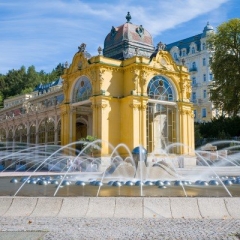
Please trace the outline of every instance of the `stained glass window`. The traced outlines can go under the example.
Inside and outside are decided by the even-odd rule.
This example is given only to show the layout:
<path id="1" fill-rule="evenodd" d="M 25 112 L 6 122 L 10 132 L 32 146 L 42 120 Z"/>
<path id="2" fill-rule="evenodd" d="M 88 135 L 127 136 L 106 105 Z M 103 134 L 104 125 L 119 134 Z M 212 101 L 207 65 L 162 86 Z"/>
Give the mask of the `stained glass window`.
<path id="1" fill-rule="evenodd" d="M 174 91 L 172 84 L 165 78 L 162 76 L 156 76 L 152 78 L 148 85 L 148 89 L 147 90 L 148 96 L 152 99 L 167 101 L 173 101 L 175 100 Z"/>
<path id="2" fill-rule="evenodd" d="M 92 87 L 90 82 L 87 77 L 83 76 L 82 75 L 77 81 L 74 87 L 73 94 L 72 103 L 83 101 L 89 99 L 92 95 Z"/>

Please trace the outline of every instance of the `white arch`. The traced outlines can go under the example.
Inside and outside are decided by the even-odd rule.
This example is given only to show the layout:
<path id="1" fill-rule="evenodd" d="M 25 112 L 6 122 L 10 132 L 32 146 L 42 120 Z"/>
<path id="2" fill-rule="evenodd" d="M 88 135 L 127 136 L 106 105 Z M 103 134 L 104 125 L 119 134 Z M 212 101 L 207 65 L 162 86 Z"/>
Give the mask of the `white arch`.
<path id="1" fill-rule="evenodd" d="M 88 121 L 85 119 L 81 117 L 80 117 L 76 119 L 76 122 L 80 122 L 85 124 L 88 125 Z"/>

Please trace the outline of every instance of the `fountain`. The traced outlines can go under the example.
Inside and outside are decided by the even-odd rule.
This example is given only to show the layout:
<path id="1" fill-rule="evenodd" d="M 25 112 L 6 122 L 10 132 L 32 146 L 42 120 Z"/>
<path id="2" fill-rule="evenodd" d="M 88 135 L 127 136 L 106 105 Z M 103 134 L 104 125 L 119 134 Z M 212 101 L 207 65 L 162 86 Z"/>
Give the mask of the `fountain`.
<path id="1" fill-rule="evenodd" d="M 80 141 L 63 146 L 26 145 L 15 143 L 1 143 L 0 152 L 1 152 L 0 161 L 1 173 L 0 192 L 2 196 L 61 196 L 65 197 L 76 196 L 96 196 L 100 197 L 119 196 L 184 197 L 240 197 L 240 170 L 239 163 L 240 161 L 238 149 L 240 142 L 234 141 L 216 142 L 211 145 L 207 145 L 195 151 L 195 157 L 183 156 L 168 154 L 169 150 L 177 145 L 168 146 L 164 154 L 161 155 L 153 153 L 149 156 L 144 148 L 140 146 L 131 151 L 123 144 L 116 147 L 109 145 L 112 150 L 112 154 L 104 159 L 103 156 L 94 157 L 86 154 L 86 150 L 92 146 L 99 147 L 101 140 L 97 140 L 88 144 L 80 151 L 73 148 L 76 144 L 84 143 Z M 119 146 L 127 148 L 128 156 L 123 158 L 118 154 L 117 150 Z M 224 149 L 218 151 L 216 145 L 227 145 Z M 189 164 L 190 160 L 195 164 Z"/>

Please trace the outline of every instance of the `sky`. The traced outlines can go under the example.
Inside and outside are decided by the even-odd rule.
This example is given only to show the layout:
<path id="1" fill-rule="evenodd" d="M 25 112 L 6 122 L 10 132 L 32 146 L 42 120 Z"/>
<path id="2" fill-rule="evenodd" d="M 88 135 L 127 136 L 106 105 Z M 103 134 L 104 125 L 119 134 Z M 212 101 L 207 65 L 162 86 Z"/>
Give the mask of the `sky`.
<path id="1" fill-rule="evenodd" d="M 9 70 L 18 69 L 22 66 L 28 67 L 34 65 L 37 71 L 51 72 L 59 63 L 71 63 L 73 57 L 81 43 L 86 43 L 86 50 L 93 56 L 98 55 L 97 49 L 100 45 L 103 49 L 104 40 L 107 35 L 113 26 L 118 27 L 126 22 L 125 16 L 129 11 L 132 17 L 131 22 L 137 25 L 141 25 L 152 34 L 155 47 L 159 41 L 167 44 L 201 33 L 208 22 L 215 28 L 222 23 L 231 19 L 240 17 L 240 0 L 40 0 L 0 0 L 0 74 L 6 74 Z"/>

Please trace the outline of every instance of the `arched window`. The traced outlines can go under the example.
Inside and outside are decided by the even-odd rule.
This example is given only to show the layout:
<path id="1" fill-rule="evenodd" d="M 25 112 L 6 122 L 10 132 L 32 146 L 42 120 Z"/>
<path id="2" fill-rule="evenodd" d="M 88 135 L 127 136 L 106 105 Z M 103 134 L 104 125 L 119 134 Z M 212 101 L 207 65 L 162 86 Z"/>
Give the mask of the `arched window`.
<path id="1" fill-rule="evenodd" d="M 205 50 L 206 46 L 204 42 L 202 45 L 202 50 Z"/>
<path id="2" fill-rule="evenodd" d="M 162 76 L 156 76 L 152 78 L 148 85 L 147 92 L 148 96 L 152 99 L 167 101 L 174 101 L 175 99 L 173 86 L 171 84 L 167 79 Z"/>
<path id="3" fill-rule="evenodd" d="M 90 82 L 88 78 L 84 76 L 81 76 L 77 81 L 74 87 L 72 101 L 73 103 L 83 101 L 89 99 L 92 95 L 92 87 Z"/>
<path id="4" fill-rule="evenodd" d="M 182 50 L 182 57 L 186 56 L 186 50 Z"/>
<path id="5" fill-rule="evenodd" d="M 191 53 L 194 54 L 195 52 L 195 47 L 192 47 L 191 49 Z"/>

